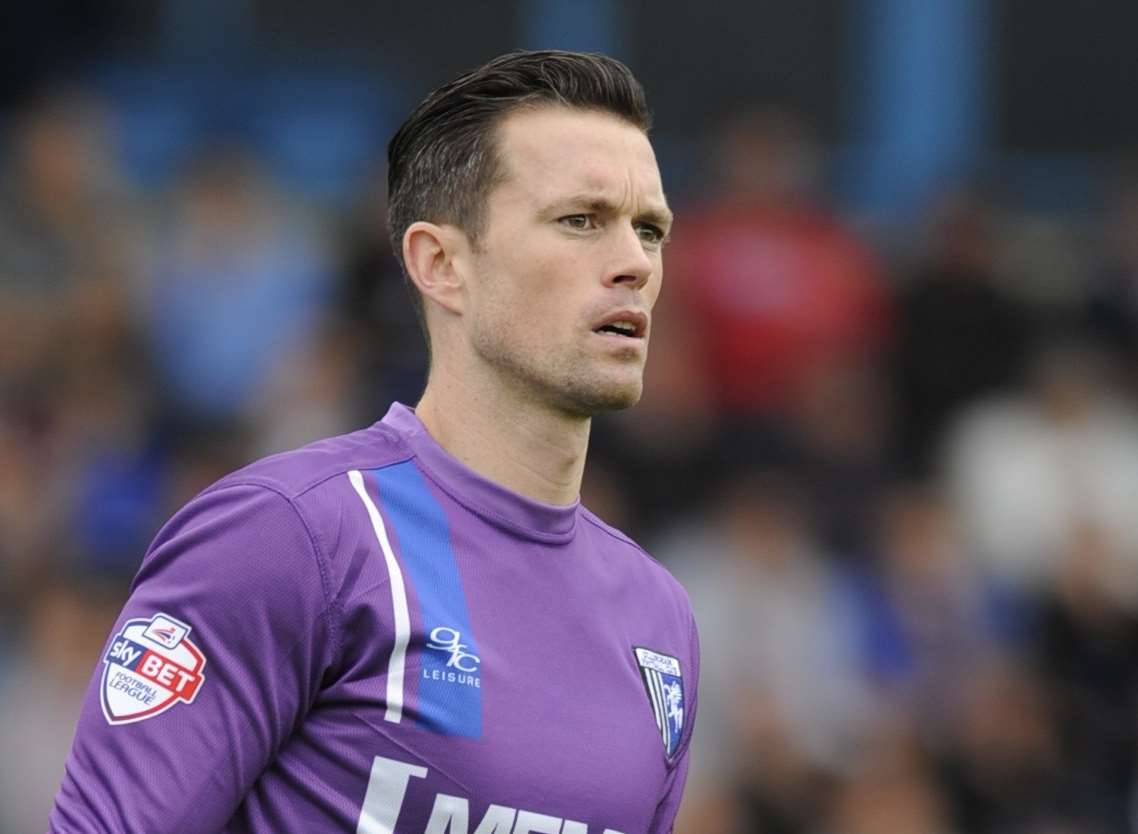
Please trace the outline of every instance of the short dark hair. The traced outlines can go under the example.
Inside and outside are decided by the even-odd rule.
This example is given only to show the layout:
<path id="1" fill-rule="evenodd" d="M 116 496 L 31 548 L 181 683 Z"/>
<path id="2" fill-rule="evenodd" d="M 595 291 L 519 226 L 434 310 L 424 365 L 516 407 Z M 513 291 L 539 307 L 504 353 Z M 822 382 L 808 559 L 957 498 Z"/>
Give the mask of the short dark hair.
<path id="1" fill-rule="evenodd" d="M 454 224 L 476 242 L 484 227 L 486 198 L 504 174 L 495 141 L 495 128 L 503 117 L 520 108 L 550 104 L 610 113 L 647 132 L 652 124 L 641 84 L 624 64 L 603 54 L 542 50 L 509 52 L 467 72 L 431 93 L 412 112 L 388 144 L 388 201 L 389 227 L 394 251 L 406 275 L 402 254 L 402 239 L 408 227 L 418 220 Z M 421 317 L 423 301 L 413 285 L 410 292 Z"/>

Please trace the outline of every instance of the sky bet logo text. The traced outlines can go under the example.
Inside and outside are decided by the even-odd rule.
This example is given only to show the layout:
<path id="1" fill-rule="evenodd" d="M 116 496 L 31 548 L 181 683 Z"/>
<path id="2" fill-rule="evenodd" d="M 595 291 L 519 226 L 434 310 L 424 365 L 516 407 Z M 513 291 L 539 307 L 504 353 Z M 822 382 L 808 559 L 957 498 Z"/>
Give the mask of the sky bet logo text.
<path id="1" fill-rule="evenodd" d="M 129 620 L 113 641 L 104 659 L 101 698 L 104 715 L 110 724 L 128 723 L 153 717 L 178 703 L 192 703 L 204 680 L 205 657 L 187 637 L 191 627 L 161 612 L 148 619 Z"/>

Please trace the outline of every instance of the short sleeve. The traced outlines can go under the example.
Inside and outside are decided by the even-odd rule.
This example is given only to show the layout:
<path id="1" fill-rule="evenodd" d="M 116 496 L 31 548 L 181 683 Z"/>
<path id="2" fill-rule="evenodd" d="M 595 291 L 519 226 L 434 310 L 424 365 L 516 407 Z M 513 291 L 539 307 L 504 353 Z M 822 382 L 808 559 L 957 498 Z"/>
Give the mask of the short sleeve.
<path id="1" fill-rule="evenodd" d="M 219 830 L 316 699 L 323 674 L 333 661 L 335 633 L 322 563 L 303 518 L 288 497 L 262 485 L 230 485 L 209 490 L 192 501 L 164 527 L 147 554 L 90 682 L 65 774 L 50 820 L 51 831 L 168 832 Z"/>

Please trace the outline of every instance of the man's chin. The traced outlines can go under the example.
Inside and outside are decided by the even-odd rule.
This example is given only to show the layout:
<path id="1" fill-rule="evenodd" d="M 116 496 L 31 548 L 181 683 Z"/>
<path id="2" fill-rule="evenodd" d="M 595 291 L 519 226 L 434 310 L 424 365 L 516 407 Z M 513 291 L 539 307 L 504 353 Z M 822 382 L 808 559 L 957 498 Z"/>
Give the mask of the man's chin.
<path id="1" fill-rule="evenodd" d="M 639 379 L 621 384 L 616 383 L 600 384 L 589 386 L 578 386 L 565 392 L 563 407 L 568 411 L 577 415 L 589 417 L 608 412 L 624 410 L 633 406 L 641 399 L 643 387 Z"/>

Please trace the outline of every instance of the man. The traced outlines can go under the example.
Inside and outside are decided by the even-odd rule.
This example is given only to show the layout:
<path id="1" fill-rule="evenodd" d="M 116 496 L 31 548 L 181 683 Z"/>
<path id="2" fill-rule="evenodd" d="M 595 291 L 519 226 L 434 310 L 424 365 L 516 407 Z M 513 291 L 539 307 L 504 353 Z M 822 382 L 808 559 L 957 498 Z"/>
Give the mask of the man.
<path id="1" fill-rule="evenodd" d="M 415 410 L 397 404 L 371 428 L 258 462 L 205 490 L 167 524 L 148 553 L 91 687 L 51 823 L 58 831 L 334 831 L 474 834 L 633 834 L 670 831 L 684 785 L 698 671 L 696 635 L 687 597 L 675 581 L 625 536 L 603 524 L 577 503 L 592 414 L 637 402 L 670 217 L 650 143 L 642 89 L 624 66 L 603 56 L 531 51 L 502 56 L 433 93 L 412 114 L 388 147 L 391 226 L 428 331 L 432 360 L 426 391 Z"/>

